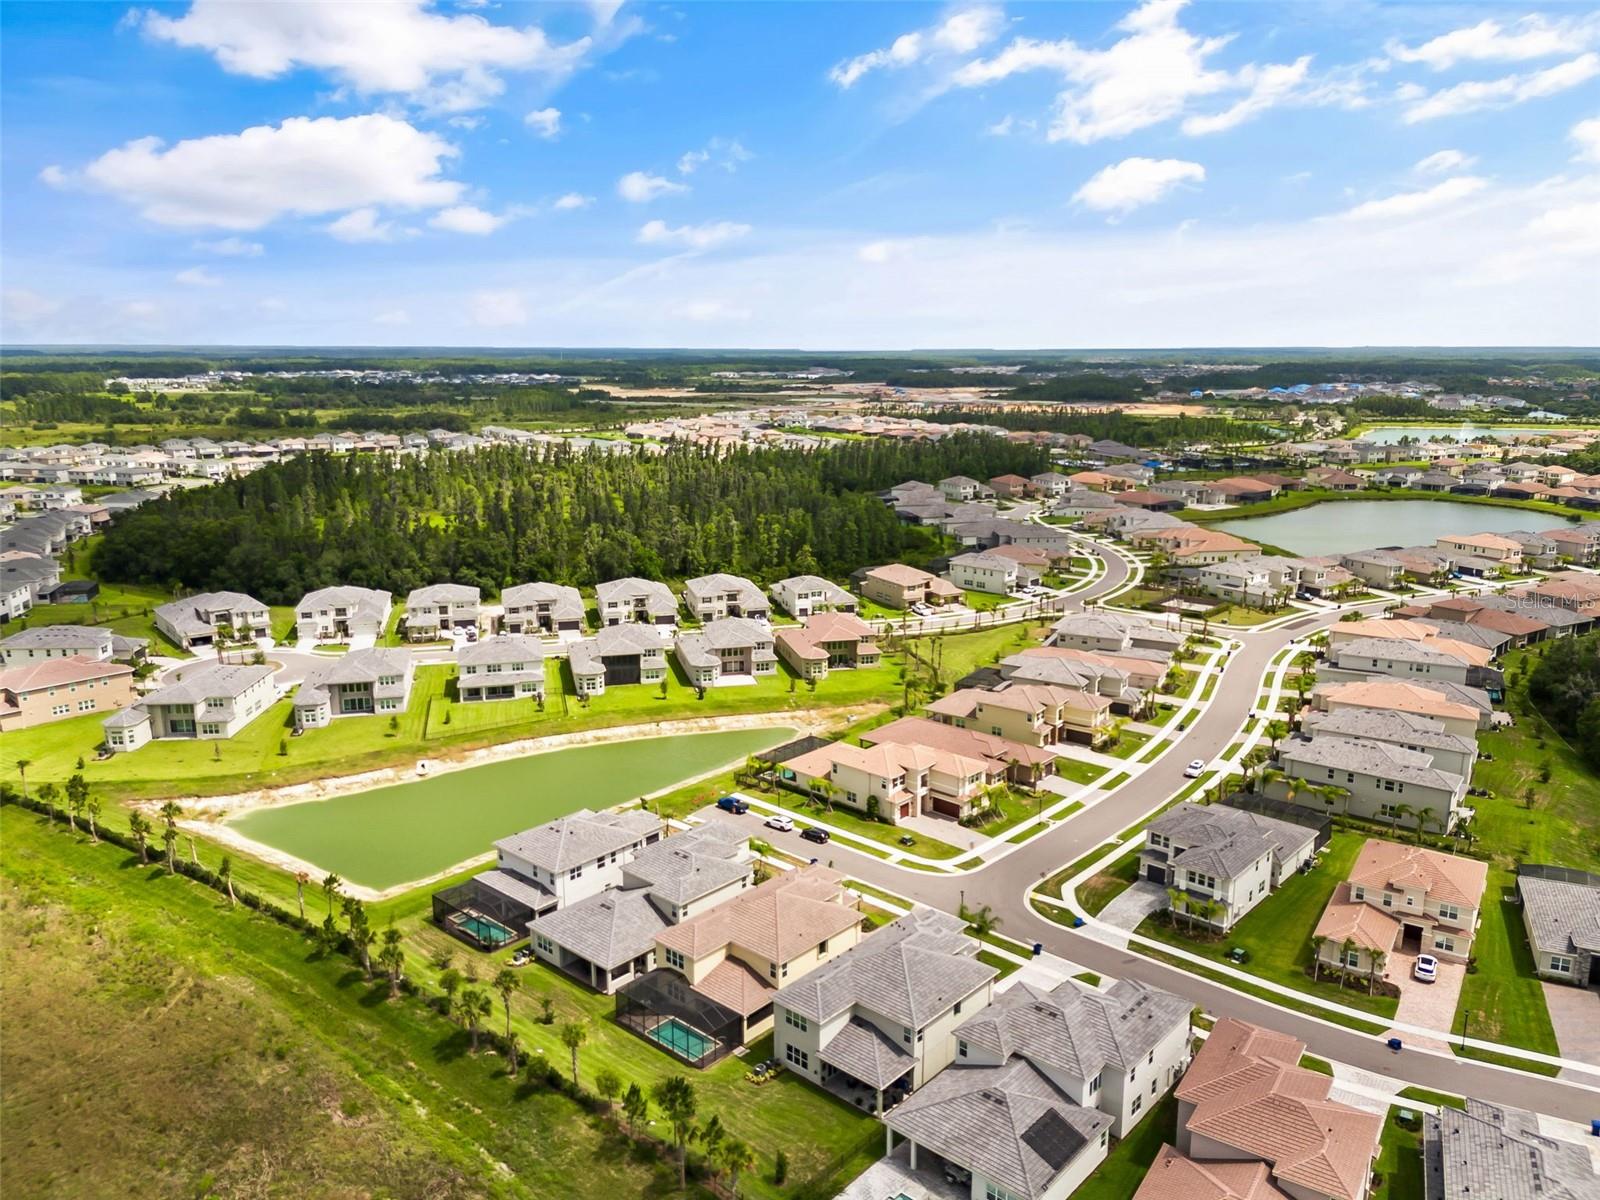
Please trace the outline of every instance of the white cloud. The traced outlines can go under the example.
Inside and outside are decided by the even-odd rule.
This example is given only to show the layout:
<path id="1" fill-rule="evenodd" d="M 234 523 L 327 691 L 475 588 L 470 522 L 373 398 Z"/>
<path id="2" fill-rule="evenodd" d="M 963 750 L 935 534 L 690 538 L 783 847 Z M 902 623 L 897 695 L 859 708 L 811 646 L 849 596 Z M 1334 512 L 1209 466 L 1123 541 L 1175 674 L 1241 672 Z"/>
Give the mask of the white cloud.
<path id="1" fill-rule="evenodd" d="M 634 203 L 645 203 L 664 195 L 688 192 L 688 186 L 644 171 L 633 171 L 622 176 L 617 183 L 618 194 L 624 199 Z"/>
<path id="2" fill-rule="evenodd" d="M 317 215 L 376 205 L 410 208 L 445 206 L 456 201 L 463 185 L 439 177 L 446 160 L 458 153 L 448 142 L 392 116 L 372 114 L 346 118 L 288 118 L 279 126 L 255 126 L 239 133 L 184 140 L 166 148 L 157 137 L 140 138 L 101 156 L 83 168 L 82 178 L 90 185 L 133 203 L 147 219 L 169 226 L 254 230 L 286 215 Z"/>
<path id="3" fill-rule="evenodd" d="M 1412 169 L 1419 174 L 1447 174 L 1469 168 L 1478 160 L 1474 157 L 1456 149 L 1443 149 L 1427 156 L 1417 162 Z"/>
<path id="4" fill-rule="evenodd" d="M 234 237 L 228 237 L 224 239 L 195 241 L 194 245 L 196 249 L 223 257 L 260 257 L 264 252 L 264 247 L 261 243 Z"/>
<path id="5" fill-rule="evenodd" d="M 1464 62 L 1499 61 L 1524 61 L 1538 58 L 1574 54 L 1600 41 L 1600 16 L 1592 15 L 1553 21 L 1539 15 L 1528 15 L 1508 27 L 1491 19 L 1435 37 L 1415 47 L 1392 41 L 1387 48 L 1390 57 L 1400 62 L 1424 64 L 1435 70 L 1445 70 Z"/>
<path id="6" fill-rule="evenodd" d="M 0 323 L 7 325 L 33 325 L 56 315 L 64 307 L 60 301 L 25 288 L 9 288 L 0 294 Z"/>
<path id="7" fill-rule="evenodd" d="M 469 299 L 468 316 L 472 324 L 486 328 L 506 328 L 526 325 L 530 319 L 524 296 L 519 291 L 508 290 L 483 290 L 473 293 Z"/>
<path id="8" fill-rule="evenodd" d="M 562 46 L 553 43 L 538 26 L 516 27 L 492 24 L 479 15 L 438 13 L 424 0 L 388 0 L 380 4 L 297 3 L 237 3 L 232 0 L 195 0 L 186 13 L 174 18 L 153 10 L 143 13 L 142 28 L 154 38 L 210 52 L 226 71 L 263 79 L 278 78 L 298 67 L 323 71 L 361 95 L 399 94 L 440 112 L 460 112 L 479 107 L 504 90 L 499 71 L 532 71 L 559 78 L 573 71 L 591 47 L 587 37 Z"/>
<path id="9" fill-rule="evenodd" d="M 865 244 L 858 249 L 856 257 L 863 262 L 873 264 L 883 264 L 905 257 L 910 254 L 913 245 L 910 241 L 886 239 Z"/>
<path id="10" fill-rule="evenodd" d="M 1202 164 L 1181 160 L 1131 157 L 1096 173 L 1074 193 L 1073 199 L 1091 209 L 1121 214 L 1162 199 L 1183 184 L 1197 184 L 1204 181 L 1206 173 Z"/>
<path id="11" fill-rule="evenodd" d="M 137 322 L 147 322 L 158 318 L 160 314 L 159 306 L 148 300 L 132 300 L 122 304 L 119 311 L 122 317 Z"/>
<path id="12" fill-rule="evenodd" d="M 409 313 L 404 309 L 392 309 L 377 313 L 372 319 L 374 324 L 386 326 L 404 326 L 410 323 Z"/>
<path id="13" fill-rule="evenodd" d="M 582 209 L 587 207 L 593 203 L 594 197 L 576 192 L 569 192 L 559 197 L 553 204 L 553 208 L 558 211 L 569 211 Z"/>
<path id="14" fill-rule="evenodd" d="M 449 232 L 473 235 L 486 235 L 492 233 L 507 223 L 509 217 L 491 213 L 471 205 L 459 205 L 441 210 L 429 219 L 428 224 L 433 228 Z"/>
<path id="15" fill-rule="evenodd" d="M 68 175 L 59 165 L 51 164 L 42 168 L 39 174 L 39 179 L 48 185 L 54 187 L 66 187 L 70 182 Z"/>
<path id="16" fill-rule="evenodd" d="M 679 305 L 675 311 L 684 318 L 694 322 L 729 321 L 745 321 L 751 316 L 750 309 L 741 307 L 733 307 L 719 300 L 698 300 Z"/>
<path id="17" fill-rule="evenodd" d="M 871 72 L 880 69 L 899 69 L 936 57 L 970 54 L 997 37 L 1004 25 L 1004 13 L 998 6 L 978 5 L 954 12 L 932 27 L 902 35 L 885 48 L 871 51 L 840 62 L 831 69 L 828 77 L 841 88 L 849 89 Z"/>
<path id="18" fill-rule="evenodd" d="M 1344 219 L 1358 221 L 1398 219 L 1402 220 L 1434 211 L 1482 191 L 1487 184 L 1483 178 L 1471 176 L 1459 176 L 1444 181 L 1427 189 L 1402 193 L 1360 204 L 1340 214 Z"/>
<path id="19" fill-rule="evenodd" d="M 524 124 L 538 136 L 545 139 L 555 139 L 561 131 L 561 111 L 553 106 L 541 109 L 528 112 L 524 118 Z"/>
<path id="20" fill-rule="evenodd" d="M 397 234 L 396 228 L 392 222 L 380 220 L 376 209 L 368 207 L 351 211 L 324 227 L 325 232 L 339 240 L 352 243 L 393 241 Z"/>
<path id="21" fill-rule="evenodd" d="M 1578 148 L 1577 158 L 1584 161 L 1600 163 L 1600 116 L 1583 120 L 1574 125 L 1569 132 L 1569 138 Z"/>
<path id="22" fill-rule="evenodd" d="M 221 278 L 203 267 L 194 267 L 180 271 L 173 277 L 175 282 L 181 285 L 192 287 L 217 287 L 223 282 Z"/>
<path id="23" fill-rule="evenodd" d="M 677 163 L 678 172 L 689 175 L 707 163 L 732 174 L 740 165 L 754 156 L 737 140 L 713 137 L 703 148 L 689 151 L 681 155 Z"/>
<path id="24" fill-rule="evenodd" d="M 1468 81 L 1444 88 L 1430 94 L 1407 89 L 1400 94 L 1408 104 L 1402 119 L 1409 124 L 1487 109 L 1498 109 L 1553 95 L 1580 85 L 1600 74 L 1600 53 L 1589 52 L 1568 61 L 1545 69 L 1483 81 Z"/>
<path id="25" fill-rule="evenodd" d="M 726 221 L 670 227 L 662 220 L 652 220 L 640 228 L 636 239 L 643 244 L 675 245 L 697 250 L 708 249 L 745 236 L 752 230 L 750 225 Z"/>
<path id="26" fill-rule="evenodd" d="M 1122 36 L 1103 49 L 1086 48 L 1067 38 L 1052 42 L 1018 37 L 993 57 L 971 61 L 953 73 L 950 82 L 963 87 L 983 87 L 1019 73 L 1044 70 L 1060 75 L 1068 85 L 1056 98 L 1056 112 L 1048 132 L 1048 138 L 1085 144 L 1126 134 L 1184 116 L 1195 100 L 1228 93 L 1243 93 L 1230 107 L 1217 113 L 1190 115 L 1184 130 L 1194 135 L 1229 129 L 1280 103 L 1353 103 L 1349 88 L 1308 89 L 1309 57 L 1286 64 L 1248 64 L 1233 72 L 1210 66 L 1210 62 L 1231 40 L 1228 36 L 1200 38 L 1183 28 L 1178 19 L 1186 0 L 1147 0 L 1116 24 Z"/>
<path id="27" fill-rule="evenodd" d="M 485 121 L 482 117 L 470 115 L 456 115 L 448 119 L 446 123 L 453 128 L 457 128 L 470 131 L 481 127 Z"/>

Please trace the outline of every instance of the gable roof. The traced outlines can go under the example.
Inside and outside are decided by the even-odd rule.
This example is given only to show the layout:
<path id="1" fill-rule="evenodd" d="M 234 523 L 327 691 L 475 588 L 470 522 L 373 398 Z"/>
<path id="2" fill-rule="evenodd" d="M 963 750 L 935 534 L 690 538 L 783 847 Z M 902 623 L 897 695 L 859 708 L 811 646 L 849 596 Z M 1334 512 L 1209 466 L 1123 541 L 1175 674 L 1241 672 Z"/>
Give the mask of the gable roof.
<path id="1" fill-rule="evenodd" d="M 273 674 L 275 669 L 270 666 L 237 666 L 211 661 L 183 673 L 181 678 L 162 686 L 139 701 L 137 706 L 161 706 L 175 704 L 197 704 L 211 698 L 234 698 Z"/>
<path id="2" fill-rule="evenodd" d="M 638 809 L 615 813 L 597 813 L 584 809 L 496 841 L 493 846 L 550 871 L 558 872 L 625 848 L 663 830 L 661 818 Z"/>
<path id="3" fill-rule="evenodd" d="M 1165 1145 L 1147 1170 L 1132 1200 L 1290 1200 L 1289 1196 L 1271 1182 L 1270 1173 L 1265 1163 L 1248 1160 L 1214 1160 L 1198 1162 L 1185 1156 L 1170 1145 Z"/>
<path id="4" fill-rule="evenodd" d="M 49 658 L 0 670 L 0 690 L 22 694 L 60 685 L 132 675 L 134 670 L 127 665 L 79 656 Z"/>
<path id="5" fill-rule="evenodd" d="M 697 960 L 714 950 L 735 944 L 756 956 L 778 962 L 787 962 L 824 940 L 860 925 L 860 913 L 844 904 L 843 875 L 815 864 L 775 877 L 718 906 L 662 932 L 657 942 Z"/>
<path id="6" fill-rule="evenodd" d="M 1374 889 L 1420 889 L 1430 897 L 1461 906 L 1479 907 L 1487 879 L 1487 863 L 1418 846 L 1369 838 L 1364 844 L 1349 875 L 1350 883 Z"/>

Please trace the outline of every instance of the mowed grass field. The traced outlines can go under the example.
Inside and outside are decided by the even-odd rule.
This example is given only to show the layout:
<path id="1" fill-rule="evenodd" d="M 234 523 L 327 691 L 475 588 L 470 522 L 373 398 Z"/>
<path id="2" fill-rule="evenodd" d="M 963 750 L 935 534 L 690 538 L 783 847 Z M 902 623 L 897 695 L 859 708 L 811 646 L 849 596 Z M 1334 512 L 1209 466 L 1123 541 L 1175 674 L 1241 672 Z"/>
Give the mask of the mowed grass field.
<path id="1" fill-rule="evenodd" d="M 228 822 L 238 833 L 336 873 L 352 883 L 381 890 L 424 878 L 489 851 L 492 841 L 584 807 L 602 810 L 670 786 L 792 738 L 793 729 L 779 728 L 691 734 L 557 750 L 468 768 L 402 784 L 342 796 L 258 810 Z"/>

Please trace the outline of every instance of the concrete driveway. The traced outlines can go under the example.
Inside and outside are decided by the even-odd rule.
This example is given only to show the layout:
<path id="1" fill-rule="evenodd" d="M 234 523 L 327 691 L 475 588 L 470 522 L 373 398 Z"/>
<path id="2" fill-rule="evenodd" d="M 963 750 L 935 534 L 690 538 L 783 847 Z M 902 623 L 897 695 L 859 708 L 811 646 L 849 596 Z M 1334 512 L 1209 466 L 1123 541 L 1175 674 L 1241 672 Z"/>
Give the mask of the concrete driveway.
<path id="1" fill-rule="evenodd" d="M 1417 953 L 1397 950 L 1389 955 L 1385 969 L 1385 979 L 1399 986 L 1401 993 L 1395 1019 L 1400 1023 L 1410 1023 L 1433 1029 L 1448 1030 L 1452 1028 L 1466 971 L 1465 964 L 1442 959 L 1438 960 L 1437 979 L 1432 984 L 1416 980 L 1413 974 Z M 1405 1042 L 1441 1048 L 1445 1043 L 1412 1035 L 1401 1035 Z"/>
<path id="2" fill-rule="evenodd" d="M 1099 920 L 1120 929 L 1131 932 L 1146 918 L 1167 906 L 1168 898 L 1166 887 L 1147 880 L 1138 880 L 1113 899 L 1099 915 Z"/>
<path id="3" fill-rule="evenodd" d="M 1542 985 L 1548 1010 L 1562 1056 L 1600 1066 L 1600 996 L 1594 990 L 1544 981 Z M 1560 1072 L 1562 1078 L 1579 1078 L 1586 1082 L 1594 1082 L 1592 1074 L 1565 1068 Z"/>

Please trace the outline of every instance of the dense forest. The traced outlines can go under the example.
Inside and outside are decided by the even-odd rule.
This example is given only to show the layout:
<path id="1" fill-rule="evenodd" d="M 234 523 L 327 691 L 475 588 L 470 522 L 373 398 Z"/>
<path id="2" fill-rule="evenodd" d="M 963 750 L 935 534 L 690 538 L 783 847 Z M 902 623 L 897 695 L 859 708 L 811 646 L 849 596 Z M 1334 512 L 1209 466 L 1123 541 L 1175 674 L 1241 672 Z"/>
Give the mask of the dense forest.
<path id="1" fill-rule="evenodd" d="M 1253 444 L 1270 440 L 1275 434 L 1265 425 L 1222 417 L 1145 417 L 1124 412 L 1078 413 L 1067 411 L 1010 411 L 942 406 L 933 412 L 905 412 L 935 423 L 965 423 L 984 424 L 1009 429 L 1086 435 L 1093 439 L 1109 439 L 1148 449 L 1203 443 L 1222 444 Z"/>
<path id="2" fill-rule="evenodd" d="M 1527 693 L 1530 700 L 1555 729 L 1570 741 L 1588 764 L 1600 772 L 1600 633 L 1575 639 L 1561 639 L 1546 644 L 1527 678 Z"/>
<path id="3" fill-rule="evenodd" d="M 269 603 L 293 603 L 311 588 L 346 582 L 403 593 L 416 586 L 447 580 L 496 589 L 535 579 L 584 586 L 630 574 L 669 580 L 725 570 L 765 581 L 812 571 L 840 578 L 858 568 L 908 556 L 925 558 L 937 548 L 928 529 L 901 524 L 876 493 L 906 480 L 1039 472 L 1048 464 L 1044 452 L 991 437 L 954 436 L 934 443 L 849 442 L 816 454 L 754 449 L 721 456 L 696 448 L 674 447 L 659 455 L 576 453 L 567 447 L 491 447 L 473 452 L 404 458 L 304 456 L 213 487 L 180 492 L 117 518 L 96 552 L 94 566 L 100 577 L 203 589 L 242 589 Z"/>

